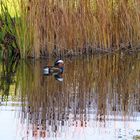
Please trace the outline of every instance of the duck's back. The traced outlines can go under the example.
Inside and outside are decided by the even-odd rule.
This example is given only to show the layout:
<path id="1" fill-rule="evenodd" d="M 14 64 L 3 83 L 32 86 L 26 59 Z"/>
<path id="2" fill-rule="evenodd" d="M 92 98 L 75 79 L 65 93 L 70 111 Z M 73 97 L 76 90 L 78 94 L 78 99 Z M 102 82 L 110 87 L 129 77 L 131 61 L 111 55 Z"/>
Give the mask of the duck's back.
<path id="1" fill-rule="evenodd" d="M 54 74 L 58 74 L 62 73 L 62 70 L 60 68 L 54 67 L 45 67 L 43 73 L 44 71 L 44 74 L 48 75 L 53 74 L 56 75 Z"/>

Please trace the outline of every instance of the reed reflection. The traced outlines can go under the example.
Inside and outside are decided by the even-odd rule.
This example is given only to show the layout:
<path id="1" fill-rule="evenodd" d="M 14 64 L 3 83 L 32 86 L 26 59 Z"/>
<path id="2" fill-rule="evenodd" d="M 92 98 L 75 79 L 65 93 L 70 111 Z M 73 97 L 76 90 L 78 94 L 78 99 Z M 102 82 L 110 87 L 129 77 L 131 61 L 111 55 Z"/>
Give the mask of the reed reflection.
<path id="1" fill-rule="evenodd" d="M 60 136 L 62 132 L 70 127 L 81 128 L 87 127 L 93 123 L 93 126 L 95 126 L 95 122 L 105 128 L 108 120 L 118 120 L 122 121 L 135 119 L 137 118 L 137 114 L 140 110 L 140 63 L 137 55 L 133 56 L 122 56 L 118 54 L 117 55 L 98 57 L 94 57 L 80 58 L 77 60 L 67 60 L 65 66 L 65 71 L 63 75 L 65 80 L 62 82 L 55 81 L 53 77 L 45 77 L 42 73 L 42 69 L 45 64 L 38 62 L 26 65 L 21 69 L 22 75 L 21 86 L 22 84 L 22 92 L 27 98 L 27 106 L 22 106 L 22 117 L 23 123 L 26 118 L 28 121 L 28 126 L 30 126 L 28 131 L 32 131 L 32 135 L 35 137 L 43 137 Z"/>
<path id="2" fill-rule="evenodd" d="M 2 62 L 0 65 L 0 92 L 1 102 L 6 101 L 8 101 L 8 97 L 10 92 L 11 92 L 15 93 L 13 94 L 16 95 L 16 79 L 15 75 L 16 77 L 17 68 L 19 60 L 11 60 L 7 59 L 3 61 Z M 11 91 L 9 90 L 12 89 Z"/>

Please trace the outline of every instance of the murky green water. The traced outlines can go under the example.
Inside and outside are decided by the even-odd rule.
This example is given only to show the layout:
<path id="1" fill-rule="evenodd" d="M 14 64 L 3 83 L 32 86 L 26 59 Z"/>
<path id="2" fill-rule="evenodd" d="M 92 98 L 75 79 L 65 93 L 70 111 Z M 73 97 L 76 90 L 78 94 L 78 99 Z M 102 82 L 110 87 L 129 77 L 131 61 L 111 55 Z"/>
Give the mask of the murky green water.
<path id="1" fill-rule="evenodd" d="M 115 55 L 111 56 L 97 56 L 85 58 L 67 59 L 65 61 L 65 71 L 63 75 L 64 82 L 57 81 L 53 76 L 44 76 L 42 72 L 43 68 L 46 64 L 52 64 L 53 60 L 48 63 L 45 61 L 36 61 L 38 62 L 30 61 L 26 62 L 20 61 L 18 65 L 4 62 L 0 66 L 0 139 L 3 140 L 77 140 L 130 140 L 134 140 L 140 136 L 140 55 Z"/>

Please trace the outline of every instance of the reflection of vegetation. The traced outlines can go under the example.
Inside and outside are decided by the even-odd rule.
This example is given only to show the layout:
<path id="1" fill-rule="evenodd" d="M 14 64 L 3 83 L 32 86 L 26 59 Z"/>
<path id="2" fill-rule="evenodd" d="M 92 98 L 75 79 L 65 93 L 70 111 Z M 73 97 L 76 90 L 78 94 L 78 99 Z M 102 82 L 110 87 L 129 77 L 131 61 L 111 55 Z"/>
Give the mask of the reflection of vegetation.
<path id="1" fill-rule="evenodd" d="M 101 123 L 105 124 L 107 119 L 112 119 L 108 117 L 111 115 L 113 119 L 119 119 L 123 120 L 124 118 L 130 120 L 133 116 L 133 119 L 137 117 L 135 112 L 139 112 L 140 98 L 139 92 L 140 74 L 140 64 L 138 59 L 139 55 L 125 56 L 121 55 L 117 54 L 117 55 L 108 56 L 104 56 L 99 58 L 93 57 L 82 58 L 78 60 L 70 62 L 66 62 L 65 67 L 65 72 L 63 76 L 65 80 L 62 84 L 54 80 L 53 77 L 44 77 L 42 73 L 43 64 L 39 62 L 32 63 L 32 66 L 22 65 L 24 66 L 20 69 L 21 77 L 20 83 L 22 86 L 22 92 L 25 98 L 27 96 L 27 106 L 22 106 L 23 112 L 23 120 L 28 116 L 28 123 L 33 125 L 35 129 L 39 130 L 46 130 L 55 132 L 59 132 L 59 126 L 64 126 L 66 122 L 73 121 L 74 125 L 86 126 L 91 115 L 95 116 L 91 119 L 97 119 Z M 135 113 L 135 117 L 134 117 L 133 113 Z M 78 122 L 80 119 L 80 124 Z"/>
<path id="2" fill-rule="evenodd" d="M 132 138 L 135 140 L 140 140 L 140 135 L 137 135 Z M 137 132 L 140 132 L 140 130 L 137 130 Z"/>
<path id="3" fill-rule="evenodd" d="M 0 75 L 0 92 L 2 97 L 2 101 L 4 101 L 8 99 L 9 94 L 11 90 L 11 88 L 14 84 L 14 86 L 16 85 L 15 76 L 17 67 L 18 61 L 12 61 L 6 60 L 8 61 L 3 61 L 2 65 L 0 65 L 1 66 L 0 70 L 1 68 Z M 16 90 L 15 88 L 14 94 L 16 94 Z"/>
<path id="4" fill-rule="evenodd" d="M 62 130 L 59 128 L 68 125 L 73 125 L 79 127 L 85 127 L 89 124 L 91 120 L 95 120 L 104 126 L 106 125 L 106 120 L 110 119 L 123 121 L 128 120 L 134 120 L 137 116 L 137 112 L 139 112 L 140 100 L 139 88 L 140 80 L 140 64 L 139 59 L 140 55 L 138 54 L 130 56 L 126 56 L 122 54 L 111 55 L 113 56 L 92 57 L 79 58 L 78 60 L 69 60 L 65 61 L 65 71 L 63 75 L 64 79 L 64 82 L 59 82 L 54 79 L 54 77 L 47 77 L 43 76 L 43 68 L 45 64 L 39 61 L 29 61 L 25 63 L 24 61 L 20 61 L 20 65 L 17 70 L 17 62 L 8 60 L 3 62 L 3 65 L 0 65 L 0 92 L 3 100 L 7 100 L 9 93 L 13 90 L 14 94 L 19 93 L 20 99 L 13 105 L 17 106 L 20 101 L 22 102 L 22 110 L 21 115 L 23 123 L 26 121 L 29 126 L 29 130 L 33 130 L 33 137 L 37 136 L 38 134 L 42 137 L 50 136 L 53 133 L 57 134 Z M 16 88 L 13 88 L 13 83 Z"/>
<path id="5" fill-rule="evenodd" d="M 136 140 L 140 140 L 140 136 L 134 136 L 133 139 Z"/>

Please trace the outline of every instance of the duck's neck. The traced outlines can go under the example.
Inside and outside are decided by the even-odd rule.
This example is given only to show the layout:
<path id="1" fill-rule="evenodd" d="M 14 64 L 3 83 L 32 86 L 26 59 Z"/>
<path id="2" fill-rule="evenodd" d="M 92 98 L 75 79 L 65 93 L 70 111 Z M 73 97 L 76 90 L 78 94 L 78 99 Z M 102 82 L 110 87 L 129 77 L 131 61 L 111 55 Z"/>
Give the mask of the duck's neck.
<path id="1" fill-rule="evenodd" d="M 64 69 L 64 67 L 59 68 L 61 69 L 61 73 L 63 73 Z"/>

